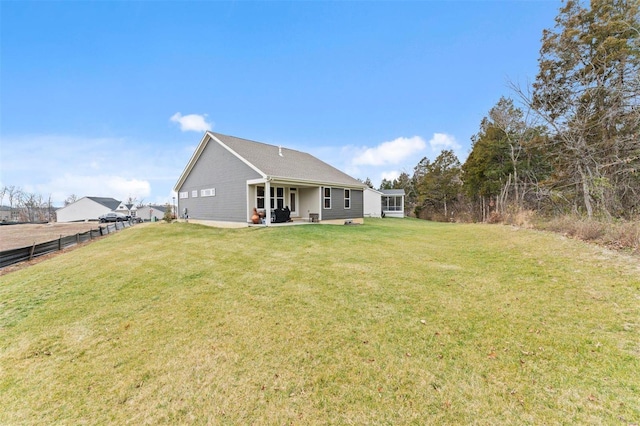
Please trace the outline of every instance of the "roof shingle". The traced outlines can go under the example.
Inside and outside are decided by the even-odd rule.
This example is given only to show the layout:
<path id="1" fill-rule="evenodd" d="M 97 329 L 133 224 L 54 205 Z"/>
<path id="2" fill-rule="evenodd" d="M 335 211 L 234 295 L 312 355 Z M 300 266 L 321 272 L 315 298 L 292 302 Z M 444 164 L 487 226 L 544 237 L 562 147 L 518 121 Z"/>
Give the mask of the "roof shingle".
<path id="1" fill-rule="evenodd" d="M 331 183 L 350 186 L 364 186 L 363 183 L 332 166 L 307 153 L 299 151 L 212 132 L 208 133 L 229 148 L 267 176 L 274 178 L 297 180 L 325 183 Z"/>

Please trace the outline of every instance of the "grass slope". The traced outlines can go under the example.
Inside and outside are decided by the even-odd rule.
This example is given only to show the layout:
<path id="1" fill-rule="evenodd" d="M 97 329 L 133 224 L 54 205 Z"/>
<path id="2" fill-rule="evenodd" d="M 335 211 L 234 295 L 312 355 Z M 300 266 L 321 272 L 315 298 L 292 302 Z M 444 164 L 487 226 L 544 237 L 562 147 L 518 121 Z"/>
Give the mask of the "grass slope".
<path id="1" fill-rule="evenodd" d="M 634 424 L 640 420 L 640 271 L 635 260 L 556 235 L 497 226 L 440 224 L 414 220 L 373 219 L 360 226 L 300 226 L 227 230 L 188 224 L 161 224 L 131 229 L 21 271 L 0 277 L 0 424 L 427 424 Z"/>

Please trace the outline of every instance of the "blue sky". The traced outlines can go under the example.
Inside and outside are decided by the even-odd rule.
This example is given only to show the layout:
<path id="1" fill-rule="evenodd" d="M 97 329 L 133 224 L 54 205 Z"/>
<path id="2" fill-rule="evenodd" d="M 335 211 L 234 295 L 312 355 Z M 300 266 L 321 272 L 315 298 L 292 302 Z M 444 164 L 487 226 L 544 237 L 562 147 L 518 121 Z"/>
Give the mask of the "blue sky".
<path id="1" fill-rule="evenodd" d="M 206 129 L 307 152 L 360 179 L 369 177 L 377 187 L 383 177 L 393 178 L 403 171 L 410 173 L 423 156 L 433 159 L 444 149 L 453 149 L 463 162 L 469 153 L 471 136 L 478 132 L 480 121 L 502 96 L 513 96 L 508 87 L 509 80 L 525 86 L 535 78 L 542 29 L 552 28 L 561 2 L 541 0 L 537 1 L 305 1 L 223 2 L 201 1 L 32 1 L 0 1 L 0 185 L 15 185 L 28 192 L 50 196 L 59 206 L 68 195 L 112 197 L 123 200 L 131 196 L 148 203 L 164 203 L 171 199 L 173 187 Z"/>

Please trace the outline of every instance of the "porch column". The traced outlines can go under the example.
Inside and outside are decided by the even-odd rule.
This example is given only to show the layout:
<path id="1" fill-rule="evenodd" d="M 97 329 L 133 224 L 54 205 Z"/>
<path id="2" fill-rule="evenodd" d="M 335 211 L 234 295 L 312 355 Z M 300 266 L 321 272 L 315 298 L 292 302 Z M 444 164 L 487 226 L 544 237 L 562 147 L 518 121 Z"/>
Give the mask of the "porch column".
<path id="1" fill-rule="evenodd" d="M 265 203 L 265 222 L 266 226 L 270 226 L 271 222 L 271 207 L 270 186 L 270 181 L 267 179 L 265 182 L 265 197 L 264 195 Z"/>

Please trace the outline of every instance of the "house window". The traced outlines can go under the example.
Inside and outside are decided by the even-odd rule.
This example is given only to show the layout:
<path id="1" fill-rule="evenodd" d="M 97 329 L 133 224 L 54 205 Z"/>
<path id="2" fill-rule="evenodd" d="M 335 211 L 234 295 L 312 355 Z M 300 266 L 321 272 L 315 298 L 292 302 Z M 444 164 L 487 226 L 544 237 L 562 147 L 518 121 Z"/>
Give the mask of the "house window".
<path id="1" fill-rule="evenodd" d="M 344 208 L 346 209 L 350 209 L 350 189 L 345 189 L 344 192 Z"/>
<path id="2" fill-rule="evenodd" d="M 271 208 L 274 209 L 274 208 L 283 209 L 285 204 L 284 203 L 284 187 L 270 187 L 270 196 Z"/>
<path id="3" fill-rule="evenodd" d="M 383 196 L 382 200 L 382 204 L 383 210 L 388 211 L 403 211 L 402 198 L 401 196 Z"/>
<path id="4" fill-rule="evenodd" d="M 197 198 L 198 196 L 198 191 L 196 190 L 192 190 L 191 196 L 193 197 L 191 198 Z"/>
<path id="5" fill-rule="evenodd" d="M 259 209 L 264 209 L 265 207 L 265 190 L 264 186 L 259 186 L 257 187 L 256 200 L 256 207 Z"/>
<path id="6" fill-rule="evenodd" d="M 290 191 L 289 204 L 291 212 L 297 212 L 297 188 L 290 188 L 289 193 Z"/>
<path id="7" fill-rule="evenodd" d="M 278 209 L 283 209 L 284 207 L 284 188 L 280 187 L 276 188 L 276 204 Z"/>
<path id="8" fill-rule="evenodd" d="M 215 188 L 211 188 L 207 189 L 203 189 L 199 192 L 202 197 L 206 197 L 215 196 Z"/>
<path id="9" fill-rule="evenodd" d="M 331 209 L 331 188 L 325 187 L 323 191 L 324 207 L 326 209 Z"/>
<path id="10" fill-rule="evenodd" d="M 188 197 L 188 192 L 180 192 L 179 194 L 179 198 L 182 199 L 187 199 Z"/>

